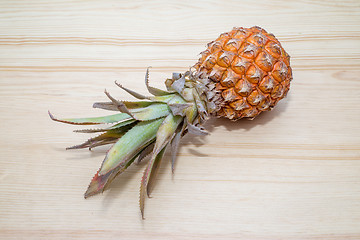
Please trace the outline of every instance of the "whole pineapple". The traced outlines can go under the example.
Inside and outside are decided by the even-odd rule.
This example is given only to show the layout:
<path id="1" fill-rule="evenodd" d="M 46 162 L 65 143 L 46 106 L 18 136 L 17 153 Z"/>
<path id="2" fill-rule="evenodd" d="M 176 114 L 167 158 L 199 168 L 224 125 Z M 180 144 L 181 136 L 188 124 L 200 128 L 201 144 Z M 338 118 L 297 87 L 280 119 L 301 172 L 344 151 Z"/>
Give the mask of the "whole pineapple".
<path id="1" fill-rule="evenodd" d="M 215 41 L 210 42 L 198 61 L 191 70 L 184 73 L 173 73 L 172 78 L 165 81 L 167 91 L 151 87 L 148 83 L 148 69 L 146 73 L 145 83 L 152 96 L 146 96 L 139 94 L 116 83 L 120 87 L 141 101 L 132 102 L 116 100 L 109 93 L 105 92 L 111 101 L 94 103 L 94 107 L 121 112 L 113 115 L 93 118 L 63 119 L 58 119 L 49 113 L 51 118 L 56 121 L 72 124 L 84 125 L 108 123 L 113 123 L 112 127 L 93 129 L 78 130 L 77 132 L 93 133 L 97 132 L 102 133 L 80 145 L 71 147 L 68 149 L 89 148 L 114 143 L 108 152 L 100 168 L 93 178 L 85 194 L 85 198 L 103 191 L 116 176 L 124 171 L 133 163 L 138 163 L 149 156 L 149 161 L 142 179 L 140 189 L 140 206 L 142 217 L 144 217 L 144 206 L 145 194 L 149 195 L 151 190 L 153 181 L 166 148 L 170 145 L 172 154 L 172 170 L 174 170 L 174 164 L 180 139 L 187 133 L 204 135 L 208 133 L 201 125 L 211 116 L 224 117 L 234 120 L 246 117 L 252 119 L 262 112 L 272 109 L 278 101 L 286 96 L 292 77 L 292 71 L 290 65 L 290 58 L 274 35 L 268 33 L 260 27 L 235 28 L 231 31 L 220 35 Z"/>

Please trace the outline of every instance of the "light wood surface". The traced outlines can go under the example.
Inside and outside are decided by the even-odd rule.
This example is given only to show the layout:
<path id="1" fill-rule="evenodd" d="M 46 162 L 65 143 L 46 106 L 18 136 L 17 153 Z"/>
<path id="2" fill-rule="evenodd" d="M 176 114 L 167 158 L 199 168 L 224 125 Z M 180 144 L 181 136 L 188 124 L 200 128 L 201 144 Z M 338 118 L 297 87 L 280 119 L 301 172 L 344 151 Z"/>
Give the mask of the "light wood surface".
<path id="1" fill-rule="evenodd" d="M 285 1 L 88 1 L 0 1 L 0 164 L 0 239 L 269 239 L 360 239 L 360 4 L 359 0 L 335 1 L 290 0 Z M 162 88 L 164 79 L 174 71 L 184 71 L 197 61 L 199 51 L 205 50 L 205 44 L 235 26 L 248 26 L 259 25 L 276 35 L 291 56 L 294 77 L 288 97 L 272 111 L 263 114 L 253 121 L 210 120 L 206 125 L 212 135 L 204 137 L 187 136 L 182 141 L 174 176 L 171 172 L 168 152 L 159 172 L 152 198 L 147 201 L 145 210 L 146 220 L 141 220 L 138 204 L 140 180 L 145 165 L 133 166 L 115 180 L 110 189 L 103 194 L 84 200 L 83 195 L 91 178 L 100 165 L 107 149 L 65 151 L 65 147 L 79 143 L 89 136 L 73 133 L 75 127 L 53 122 L 48 118 L 47 109 L 61 117 L 99 116 L 108 112 L 91 108 L 93 102 L 105 100 L 104 88 L 119 98 L 132 99 L 114 85 L 114 80 L 145 94 L 144 75 L 146 67 L 151 66 L 151 85 Z"/>

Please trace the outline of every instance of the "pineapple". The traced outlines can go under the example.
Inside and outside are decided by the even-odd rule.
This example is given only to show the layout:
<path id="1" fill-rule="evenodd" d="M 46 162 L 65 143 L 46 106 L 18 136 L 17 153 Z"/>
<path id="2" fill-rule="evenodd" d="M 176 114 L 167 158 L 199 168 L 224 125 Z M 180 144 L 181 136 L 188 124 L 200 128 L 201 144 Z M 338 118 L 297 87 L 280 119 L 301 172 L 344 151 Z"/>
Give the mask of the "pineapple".
<path id="1" fill-rule="evenodd" d="M 85 194 L 85 198 L 104 191 L 115 177 L 123 172 L 133 163 L 137 164 L 145 159 L 149 159 L 142 178 L 140 188 L 140 211 L 144 219 L 144 207 L 146 195 L 149 196 L 160 163 L 167 147 L 171 147 L 172 159 L 172 170 L 173 172 L 180 138 L 187 133 L 205 135 L 209 133 L 201 126 L 210 116 L 225 117 L 234 121 L 243 118 L 252 119 L 262 112 L 270 110 L 287 94 L 292 76 L 289 56 L 275 37 L 259 27 L 250 28 L 235 28 L 231 31 L 220 35 L 215 41 L 210 42 L 198 61 L 190 70 L 184 73 L 173 73 L 172 78 L 165 80 L 166 91 L 149 86 L 149 68 L 146 72 L 145 84 L 151 96 L 146 96 L 135 92 L 115 82 L 121 88 L 139 100 L 133 102 L 117 100 L 105 91 L 110 101 L 94 103 L 93 107 L 118 112 L 115 114 L 102 117 L 60 119 L 56 118 L 49 112 L 51 119 L 60 122 L 80 125 L 113 124 L 109 127 L 79 130 L 75 132 L 94 133 L 101 134 L 79 145 L 74 146 L 67 149 L 91 148 L 107 144 L 113 144 L 107 153 L 101 166 L 91 181 Z"/>

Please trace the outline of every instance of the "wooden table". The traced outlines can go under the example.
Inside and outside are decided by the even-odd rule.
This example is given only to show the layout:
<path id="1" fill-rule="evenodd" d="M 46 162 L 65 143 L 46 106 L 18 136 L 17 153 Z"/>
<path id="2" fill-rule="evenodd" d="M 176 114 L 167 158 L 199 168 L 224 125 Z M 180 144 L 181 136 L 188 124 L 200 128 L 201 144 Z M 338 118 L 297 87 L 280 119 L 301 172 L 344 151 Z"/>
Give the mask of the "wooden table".
<path id="1" fill-rule="evenodd" d="M 0 149 L 0 239 L 262 239 L 360 239 L 360 4 L 358 0 L 338 1 L 177 1 L 0 1 L 0 8 Z M 105 88 L 118 98 L 132 99 L 114 85 L 114 79 L 141 93 L 146 92 L 143 82 L 146 67 L 151 66 L 151 85 L 162 88 L 164 79 L 174 71 L 185 71 L 195 62 L 207 43 L 234 26 L 248 26 L 259 25 L 276 35 L 291 56 L 294 77 L 288 97 L 272 111 L 263 114 L 253 121 L 242 120 L 234 123 L 226 120 L 210 120 L 206 125 L 212 135 L 204 137 L 187 136 L 182 141 L 175 173 L 171 175 L 170 154 L 166 153 L 166 159 L 161 166 L 152 198 L 147 201 L 145 221 L 141 220 L 138 203 L 140 180 L 145 164 L 130 167 L 127 172 L 117 178 L 106 193 L 84 200 L 83 195 L 90 180 L 102 161 L 107 148 L 89 150 L 65 151 L 65 147 L 79 143 L 89 136 L 73 133 L 74 127 L 53 122 L 48 118 L 47 109 L 62 117 L 100 116 L 108 113 L 91 107 L 93 102 L 107 100 L 103 92 Z"/>

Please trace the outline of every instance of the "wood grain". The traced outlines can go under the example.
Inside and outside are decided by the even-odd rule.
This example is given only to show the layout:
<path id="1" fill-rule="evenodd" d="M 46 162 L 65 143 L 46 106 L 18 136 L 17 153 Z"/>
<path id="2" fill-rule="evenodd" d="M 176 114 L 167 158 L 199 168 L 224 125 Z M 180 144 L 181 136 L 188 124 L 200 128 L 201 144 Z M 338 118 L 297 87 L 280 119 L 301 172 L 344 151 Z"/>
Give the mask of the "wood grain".
<path id="1" fill-rule="evenodd" d="M 355 0 L 339 1 L 210 1 L 57 1 L 0 1 L 0 8 L 0 144 L 0 239 L 272 239 L 360 239 L 360 94 L 360 2 Z M 207 42 L 235 26 L 249 26 L 258 25 L 275 34 L 292 57 L 294 79 L 288 96 L 273 111 L 262 114 L 253 121 L 242 120 L 235 123 L 220 119 L 212 119 L 205 125 L 212 135 L 204 137 L 185 137 L 182 141 L 174 176 L 169 161 L 163 161 L 152 197 L 147 201 L 145 222 L 141 220 L 138 204 L 140 180 L 144 165 L 130 167 L 128 171 L 117 178 L 108 191 L 85 201 L 82 196 L 90 180 L 102 161 L 107 148 L 103 147 L 92 151 L 64 151 L 65 147 L 78 143 L 86 139 L 86 135 L 71 133 L 76 128 L 49 121 L 47 109 L 60 116 L 100 116 L 107 112 L 91 108 L 93 102 L 105 100 L 104 88 L 120 98 L 131 99 L 113 84 L 115 79 L 131 89 L 145 93 L 143 82 L 146 67 L 151 65 L 151 84 L 162 88 L 164 79 L 174 71 L 184 71 L 194 63 Z"/>

